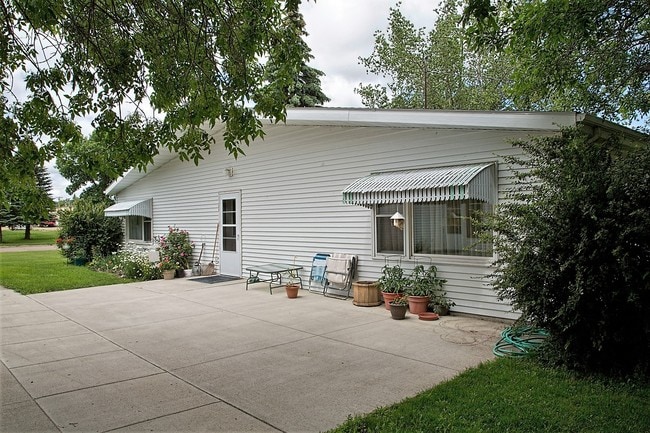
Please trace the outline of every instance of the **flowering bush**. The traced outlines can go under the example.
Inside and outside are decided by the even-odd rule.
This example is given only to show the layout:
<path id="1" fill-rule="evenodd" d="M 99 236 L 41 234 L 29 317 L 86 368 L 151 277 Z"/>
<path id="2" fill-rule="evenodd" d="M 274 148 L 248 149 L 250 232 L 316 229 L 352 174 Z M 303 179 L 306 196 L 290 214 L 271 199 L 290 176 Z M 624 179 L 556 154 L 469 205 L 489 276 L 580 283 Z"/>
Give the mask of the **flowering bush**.
<path id="1" fill-rule="evenodd" d="M 147 254 L 143 252 L 131 250 L 123 250 L 104 257 L 95 258 L 88 266 L 95 271 L 108 272 L 126 278 L 142 281 L 154 280 L 162 277 L 161 269 L 155 263 L 150 261 Z"/>
<path id="2" fill-rule="evenodd" d="M 189 238 L 189 232 L 170 226 L 168 229 L 168 234 L 165 236 L 159 236 L 158 241 L 160 248 L 160 257 L 161 263 L 165 261 L 175 263 L 177 269 L 186 269 L 190 267 L 191 256 L 194 245 Z"/>

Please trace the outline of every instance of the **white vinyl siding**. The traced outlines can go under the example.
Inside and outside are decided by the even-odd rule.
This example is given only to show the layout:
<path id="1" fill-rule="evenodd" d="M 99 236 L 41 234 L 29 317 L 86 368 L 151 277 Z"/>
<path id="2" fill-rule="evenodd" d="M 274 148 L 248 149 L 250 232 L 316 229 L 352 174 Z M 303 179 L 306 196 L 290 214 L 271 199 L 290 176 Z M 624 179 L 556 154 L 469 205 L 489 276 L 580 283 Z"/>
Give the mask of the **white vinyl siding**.
<path id="1" fill-rule="evenodd" d="M 276 125 L 267 127 L 264 140 L 254 141 L 236 161 L 228 155 L 218 134 L 211 153 L 197 165 L 175 159 L 148 171 L 146 175 L 119 194 L 120 201 L 153 196 L 153 236 L 164 234 L 171 225 L 187 230 L 197 247 L 194 253 L 196 261 L 202 241 L 206 243 L 203 260 L 207 262 L 211 259 L 219 213 L 220 194 L 235 191 L 241 192 L 241 209 L 242 275 L 246 266 L 270 262 L 295 262 L 305 267 L 306 278 L 313 254 L 320 252 L 341 252 L 359 255 L 358 280 L 373 280 L 378 278 L 386 259 L 374 255 L 372 210 L 359 206 L 343 204 L 341 191 L 354 180 L 374 172 L 449 165 L 489 163 L 516 152 L 508 141 L 513 138 L 526 138 L 530 131 L 448 129 L 340 126 L 297 126 Z M 435 261 L 443 278 L 447 279 L 446 292 L 457 303 L 453 311 L 505 318 L 516 318 L 509 305 L 498 301 L 483 276 L 489 273 L 491 257 L 450 257 Z M 500 163 L 497 170 L 500 197 L 504 194 L 511 173 Z M 405 258 L 402 266 L 409 268 L 415 261 Z M 231 178 L 226 171 L 231 167 L 234 171 Z"/>

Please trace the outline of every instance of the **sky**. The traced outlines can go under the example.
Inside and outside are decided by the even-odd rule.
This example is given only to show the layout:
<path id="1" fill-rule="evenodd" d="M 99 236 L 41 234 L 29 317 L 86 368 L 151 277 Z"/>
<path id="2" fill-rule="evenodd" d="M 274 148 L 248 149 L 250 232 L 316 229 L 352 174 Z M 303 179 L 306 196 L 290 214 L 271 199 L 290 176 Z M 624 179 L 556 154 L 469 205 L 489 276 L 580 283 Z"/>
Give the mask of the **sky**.
<path id="1" fill-rule="evenodd" d="M 301 7 L 308 35 L 305 39 L 312 51 L 313 58 L 309 65 L 325 73 L 321 80 L 322 90 L 330 99 L 325 107 L 362 107 L 361 99 L 353 90 L 361 83 L 367 84 L 379 82 L 379 77 L 368 75 L 364 67 L 359 64 L 358 57 L 368 57 L 373 52 L 375 30 L 387 30 L 388 22 L 389 8 L 394 7 L 398 0 L 303 0 Z M 431 29 L 435 19 L 434 9 L 438 4 L 438 0 L 403 0 L 399 10 L 418 28 L 424 27 Z M 53 164 L 49 163 L 47 167 L 53 184 L 52 197 L 56 200 L 68 198 L 65 187 L 70 183 L 58 173 Z M 83 133 L 89 134 L 90 130 Z"/>
<path id="2" fill-rule="evenodd" d="M 365 84 L 379 82 L 378 77 L 367 74 L 364 67 L 359 64 L 358 57 L 368 57 L 373 51 L 375 30 L 386 31 L 388 24 L 389 8 L 396 6 L 396 0 L 320 0 L 302 3 L 301 10 L 306 23 L 307 43 L 312 50 L 313 59 L 309 65 L 325 73 L 321 80 L 323 92 L 332 100 L 324 106 L 335 107 L 362 107 L 361 98 L 353 91 L 361 82 Z M 403 0 L 399 10 L 418 28 L 424 27 L 431 29 L 435 20 L 434 8 L 439 4 L 437 0 Z"/>

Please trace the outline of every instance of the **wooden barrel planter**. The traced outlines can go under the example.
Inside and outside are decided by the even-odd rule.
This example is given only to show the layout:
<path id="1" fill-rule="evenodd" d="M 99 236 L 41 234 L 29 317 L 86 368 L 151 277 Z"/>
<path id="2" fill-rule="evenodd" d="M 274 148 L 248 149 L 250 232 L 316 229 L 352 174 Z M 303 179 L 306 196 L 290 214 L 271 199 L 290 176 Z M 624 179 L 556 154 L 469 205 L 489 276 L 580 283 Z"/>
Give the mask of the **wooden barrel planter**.
<path id="1" fill-rule="evenodd" d="M 353 283 L 353 304 L 357 306 L 376 306 L 381 304 L 382 300 L 380 294 L 378 283 L 374 281 L 358 281 Z"/>

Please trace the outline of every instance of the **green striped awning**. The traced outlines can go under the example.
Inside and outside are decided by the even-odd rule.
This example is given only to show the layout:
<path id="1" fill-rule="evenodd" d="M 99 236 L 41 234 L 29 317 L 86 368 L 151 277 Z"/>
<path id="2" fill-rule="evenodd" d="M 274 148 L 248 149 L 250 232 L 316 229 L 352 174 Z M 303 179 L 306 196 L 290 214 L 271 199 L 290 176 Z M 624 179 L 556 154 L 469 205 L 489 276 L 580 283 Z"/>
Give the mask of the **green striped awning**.
<path id="1" fill-rule="evenodd" d="M 371 206 L 377 204 L 419 202 L 432 202 L 469 199 L 476 199 L 491 203 L 495 202 L 497 193 L 496 178 L 496 166 L 493 162 L 479 165 L 468 165 L 374 173 L 354 181 L 342 191 L 343 203 L 365 206 Z"/>

